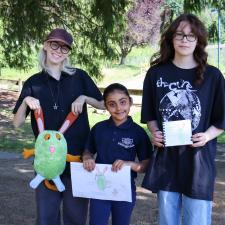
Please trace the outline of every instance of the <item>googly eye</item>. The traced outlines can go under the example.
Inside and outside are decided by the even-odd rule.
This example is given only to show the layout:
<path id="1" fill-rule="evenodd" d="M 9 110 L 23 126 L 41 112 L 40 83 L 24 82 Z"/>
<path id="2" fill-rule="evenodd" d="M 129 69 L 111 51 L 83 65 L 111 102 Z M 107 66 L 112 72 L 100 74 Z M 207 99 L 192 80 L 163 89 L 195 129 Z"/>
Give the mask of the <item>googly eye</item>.
<path id="1" fill-rule="evenodd" d="M 45 140 L 49 140 L 51 136 L 49 135 L 51 134 L 45 134 L 44 138 Z"/>
<path id="2" fill-rule="evenodd" d="M 57 133 L 56 134 L 56 138 L 59 140 L 61 140 L 61 135 Z"/>

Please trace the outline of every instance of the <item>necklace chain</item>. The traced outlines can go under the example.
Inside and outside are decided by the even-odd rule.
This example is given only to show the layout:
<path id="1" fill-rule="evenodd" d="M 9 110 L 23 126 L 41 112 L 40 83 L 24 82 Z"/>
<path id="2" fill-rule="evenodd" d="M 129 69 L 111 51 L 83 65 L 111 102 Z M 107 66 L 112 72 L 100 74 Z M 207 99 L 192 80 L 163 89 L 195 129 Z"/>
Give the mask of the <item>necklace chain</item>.
<path id="1" fill-rule="evenodd" d="M 49 78 L 48 76 L 47 83 L 52 97 L 53 105 L 53 109 L 56 110 L 57 110 L 59 106 L 58 103 L 59 98 L 60 86 L 59 87 L 60 83 L 58 81 L 57 88 L 57 94 L 56 99 L 53 93 L 53 91 L 50 85 Z"/>

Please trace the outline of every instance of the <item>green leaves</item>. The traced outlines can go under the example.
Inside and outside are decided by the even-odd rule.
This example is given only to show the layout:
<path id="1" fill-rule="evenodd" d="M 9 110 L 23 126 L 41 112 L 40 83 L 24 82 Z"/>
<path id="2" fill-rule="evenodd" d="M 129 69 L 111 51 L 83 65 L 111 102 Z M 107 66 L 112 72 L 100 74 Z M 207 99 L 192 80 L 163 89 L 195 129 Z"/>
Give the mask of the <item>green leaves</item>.
<path id="1" fill-rule="evenodd" d="M 184 0 L 184 8 L 186 12 L 190 12 L 191 11 L 195 12 L 199 12 L 207 7 L 214 8 L 221 10 L 225 10 L 225 4 L 224 0 Z"/>
<path id="2" fill-rule="evenodd" d="M 26 0 L 2 0 L 0 3 L 0 20 L 1 24 L 0 33 L 0 48 L 2 47 L 3 58 L 10 67 L 22 69 L 26 69 L 32 66 L 31 57 L 41 45 L 49 31 L 56 27 L 63 27 L 67 29 L 73 34 L 75 42 L 72 54 L 72 61 L 76 64 L 81 65 L 90 72 L 91 70 L 93 76 L 100 77 L 100 63 L 103 58 L 109 59 L 114 58 L 116 54 L 113 49 L 112 45 L 115 40 L 115 27 L 116 21 L 124 19 L 123 15 L 129 2 L 128 0 L 95 0 L 91 1 L 87 0 Z"/>

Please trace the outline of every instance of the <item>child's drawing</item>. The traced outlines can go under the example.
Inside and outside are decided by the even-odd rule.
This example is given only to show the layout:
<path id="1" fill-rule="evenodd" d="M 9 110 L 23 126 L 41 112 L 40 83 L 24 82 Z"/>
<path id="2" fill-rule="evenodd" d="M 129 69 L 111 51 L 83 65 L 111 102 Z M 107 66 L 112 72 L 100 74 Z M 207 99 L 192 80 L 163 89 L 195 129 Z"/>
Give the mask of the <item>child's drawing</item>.
<path id="1" fill-rule="evenodd" d="M 105 174 L 108 169 L 108 168 L 106 165 L 105 167 L 101 172 L 100 170 L 97 165 L 95 168 L 96 173 L 97 172 L 95 176 L 95 179 L 97 183 L 98 188 L 101 190 L 105 190 L 107 186 L 107 181 L 105 175 Z"/>
<path id="2" fill-rule="evenodd" d="M 112 165 L 106 164 L 96 164 L 95 169 L 91 172 L 86 171 L 83 167 L 82 163 L 71 163 L 71 172 L 72 182 L 73 196 L 90 198 L 108 200 L 122 201 L 126 201 L 130 202 L 132 201 L 131 196 L 131 190 L 130 171 L 130 167 L 126 166 L 114 173 L 111 169 Z"/>

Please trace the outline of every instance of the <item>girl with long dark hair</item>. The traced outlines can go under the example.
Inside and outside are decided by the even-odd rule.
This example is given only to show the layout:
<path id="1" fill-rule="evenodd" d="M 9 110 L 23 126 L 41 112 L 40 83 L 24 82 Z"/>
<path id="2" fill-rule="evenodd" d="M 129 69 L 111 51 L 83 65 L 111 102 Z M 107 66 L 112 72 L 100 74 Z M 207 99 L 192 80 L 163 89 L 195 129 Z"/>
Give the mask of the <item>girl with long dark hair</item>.
<path id="1" fill-rule="evenodd" d="M 225 129 L 225 85 L 224 78 L 220 71 L 216 68 L 207 64 L 207 54 L 205 50 L 207 43 L 207 32 L 202 22 L 195 16 L 191 14 L 183 14 L 174 20 L 161 36 L 160 49 L 158 53 L 154 55 L 151 61 L 151 67 L 147 73 L 144 83 L 143 91 L 142 110 L 141 121 L 147 124 L 152 136 L 152 143 L 155 148 L 153 160 L 151 164 L 151 169 L 148 175 L 148 188 L 157 194 L 158 198 L 159 212 L 159 225 L 180 225 L 183 217 L 184 225 L 210 225 L 215 177 L 215 164 L 216 146 L 217 142 L 216 137 L 220 135 Z M 182 121 L 189 121 L 192 133 L 191 140 L 193 144 L 183 144 L 176 146 L 168 146 L 165 142 L 165 134 L 163 131 L 163 124 L 173 121 Z M 171 138 L 175 142 L 181 135 Z"/>

